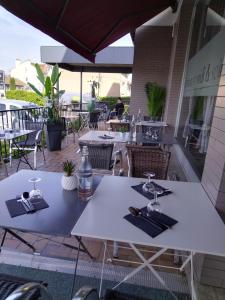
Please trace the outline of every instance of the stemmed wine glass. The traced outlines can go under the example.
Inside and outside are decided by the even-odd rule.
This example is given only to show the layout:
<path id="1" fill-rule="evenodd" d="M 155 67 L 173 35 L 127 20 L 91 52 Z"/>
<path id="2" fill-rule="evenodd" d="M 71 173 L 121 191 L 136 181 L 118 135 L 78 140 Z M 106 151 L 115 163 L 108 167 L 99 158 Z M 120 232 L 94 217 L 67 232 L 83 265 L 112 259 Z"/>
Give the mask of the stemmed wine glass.
<path id="1" fill-rule="evenodd" d="M 108 127 L 108 135 L 111 136 L 112 127 Z"/>
<path id="2" fill-rule="evenodd" d="M 41 178 L 33 177 L 28 180 L 28 181 L 32 183 L 33 183 L 33 190 L 31 190 L 29 194 L 30 198 L 33 198 L 38 199 L 42 198 L 42 191 L 41 193 L 40 189 L 37 189 L 36 184 L 36 183 L 41 181 Z"/>
<path id="3" fill-rule="evenodd" d="M 147 214 L 149 215 L 152 211 L 156 211 L 161 212 L 161 206 L 159 201 L 158 200 L 158 196 L 162 194 L 163 194 L 163 190 L 160 188 L 156 186 L 153 186 L 151 190 L 151 192 L 152 192 L 154 196 L 153 200 L 150 200 L 147 206 Z"/>
<path id="4" fill-rule="evenodd" d="M 155 173 L 153 172 L 144 172 L 143 175 L 148 177 L 148 181 L 147 182 L 143 184 L 142 189 L 143 191 L 149 193 L 147 192 L 151 192 L 151 191 L 154 186 L 154 184 L 152 182 L 152 178 L 155 177 Z"/>

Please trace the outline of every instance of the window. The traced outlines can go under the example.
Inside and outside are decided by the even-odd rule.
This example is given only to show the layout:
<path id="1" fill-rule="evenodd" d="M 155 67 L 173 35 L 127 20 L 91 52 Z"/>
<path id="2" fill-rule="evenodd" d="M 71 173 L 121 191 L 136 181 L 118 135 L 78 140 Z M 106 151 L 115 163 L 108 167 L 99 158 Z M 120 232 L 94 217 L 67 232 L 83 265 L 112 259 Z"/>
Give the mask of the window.
<path id="1" fill-rule="evenodd" d="M 216 0 L 208 1 L 204 0 L 198 2 L 192 34 L 187 72 L 185 81 L 184 94 L 181 110 L 178 132 L 178 141 L 196 173 L 200 178 L 202 174 L 209 141 L 211 127 L 214 111 L 217 93 L 222 69 L 225 52 L 225 21 L 224 17 L 225 7 L 225 0 Z"/>

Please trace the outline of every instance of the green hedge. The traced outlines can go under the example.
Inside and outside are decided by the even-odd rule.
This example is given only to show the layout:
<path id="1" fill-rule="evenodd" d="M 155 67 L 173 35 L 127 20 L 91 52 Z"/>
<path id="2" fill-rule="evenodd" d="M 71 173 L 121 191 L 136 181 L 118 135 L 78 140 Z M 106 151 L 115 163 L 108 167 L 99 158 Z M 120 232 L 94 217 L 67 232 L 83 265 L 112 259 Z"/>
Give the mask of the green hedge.
<path id="1" fill-rule="evenodd" d="M 13 99 L 26 101 L 34 103 L 38 105 L 43 106 L 44 104 L 44 99 L 35 93 L 30 91 L 20 90 L 8 90 L 10 91 L 6 91 L 6 98 L 9 99 Z"/>
<path id="2" fill-rule="evenodd" d="M 111 110 L 112 109 L 113 109 L 115 105 L 117 102 L 118 97 L 102 97 L 101 96 L 100 101 L 106 102 Z M 130 97 L 121 97 L 123 103 L 125 104 L 129 104 L 130 100 Z"/>

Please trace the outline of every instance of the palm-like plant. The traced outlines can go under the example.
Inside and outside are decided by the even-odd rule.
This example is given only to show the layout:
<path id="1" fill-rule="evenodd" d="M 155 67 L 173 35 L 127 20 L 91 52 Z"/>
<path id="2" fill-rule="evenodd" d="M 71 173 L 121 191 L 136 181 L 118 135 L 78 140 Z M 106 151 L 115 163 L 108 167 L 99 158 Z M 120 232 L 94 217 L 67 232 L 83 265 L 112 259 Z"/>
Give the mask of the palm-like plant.
<path id="1" fill-rule="evenodd" d="M 161 117 L 163 113 L 165 102 L 166 93 L 166 89 L 165 88 L 158 85 L 157 83 L 147 82 L 145 86 L 145 90 L 147 95 L 148 100 L 147 105 L 150 117 L 154 117 L 153 118 L 157 117 Z"/>
<path id="2" fill-rule="evenodd" d="M 59 107 L 59 99 L 63 94 L 66 91 L 62 90 L 59 90 L 58 86 L 57 86 L 59 79 L 61 75 L 61 72 L 59 72 L 59 68 L 57 64 L 53 67 L 52 71 L 51 76 L 45 76 L 39 65 L 37 63 L 33 66 L 35 66 L 38 80 L 40 81 L 43 86 L 43 90 L 42 92 L 37 89 L 34 85 L 28 82 L 29 85 L 33 90 L 36 93 L 40 96 L 46 99 L 46 106 L 48 110 L 48 117 L 49 121 L 53 121 L 54 122 L 58 121 L 60 116 Z"/>

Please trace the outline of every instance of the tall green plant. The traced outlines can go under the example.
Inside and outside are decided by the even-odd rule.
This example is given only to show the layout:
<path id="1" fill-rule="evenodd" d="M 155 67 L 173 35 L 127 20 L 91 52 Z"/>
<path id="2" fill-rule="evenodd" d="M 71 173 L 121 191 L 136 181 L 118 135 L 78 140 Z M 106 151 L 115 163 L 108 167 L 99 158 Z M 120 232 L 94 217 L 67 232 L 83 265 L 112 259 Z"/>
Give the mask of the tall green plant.
<path id="1" fill-rule="evenodd" d="M 14 77 L 10 77 L 9 89 L 12 90 L 16 90 L 16 82 Z"/>
<path id="2" fill-rule="evenodd" d="M 151 117 L 155 118 L 156 117 L 161 117 L 163 113 L 165 102 L 166 93 L 166 89 L 165 88 L 158 85 L 157 83 L 147 82 L 145 86 L 145 89 L 148 101 L 147 102 L 148 111 L 150 116 Z"/>
<path id="3" fill-rule="evenodd" d="M 34 85 L 28 82 L 29 86 L 33 89 L 34 92 L 40 96 L 45 98 L 46 100 L 45 106 L 47 107 L 48 111 L 48 117 L 49 121 L 54 122 L 60 121 L 59 120 L 60 116 L 59 105 L 59 98 L 63 95 L 65 91 L 63 90 L 59 90 L 58 86 L 58 82 L 61 75 L 61 72 L 59 72 L 59 68 L 57 64 L 53 66 L 52 72 L 50 76 L 46 76 L 41 69 L 38 63 L 37 65 L 37 62 L 34 66 L 36 69 L 38 81 L 39 80 L 43 86 L 43 90 L 42 92 L 37 89 Z"/>

